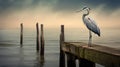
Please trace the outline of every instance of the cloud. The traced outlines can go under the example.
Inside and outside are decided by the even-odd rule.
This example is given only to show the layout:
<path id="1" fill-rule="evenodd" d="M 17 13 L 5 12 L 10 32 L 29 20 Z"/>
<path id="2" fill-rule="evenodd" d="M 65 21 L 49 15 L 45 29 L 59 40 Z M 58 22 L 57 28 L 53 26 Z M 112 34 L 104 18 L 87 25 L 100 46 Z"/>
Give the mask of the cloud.
<path id="1" fill-rule="evenodd" d="M 111 11 L 116 10 L 120 8 L 120 0 L 113 0 L 115 1 L 111 0 L 58 0 L 55 6 L 54 5 L 54 10 L 57 11 L 71 11 L 82 8 L 84 6 L 88 6 L 92 8 L 96 8 L 102 5 L 104 5 L 103 9 L 106 11 Z"/>
<path id="2" fill-rule="evenodd" d="M 102 8 L 106 11 L 112 11 L 120 8 L 120 0 L 113 0 L 115 1 L 111 0 L 93 0 L 95 1 L 91 0 L 0 0 L 0 12 L 2 12 L 12 10 L 23 10 L 27 8 L 31 8 L 31 9 L 35 7 L 36 8 L 37 6 L 38 10 L 41 5 L 44 9 L 44 6 L 49 8 L 53 8 L 50 10 L 59 12 L 66 12 L 64 11 L 69 12 L 82 8 L 84 6 L 88 6 L 92 8 L 96 8 L 100 6 L 101 5 L 106 5 Z"/>
<path id="3" fill-rule="evenodd" d="M 91 6 L 96 8 L 101 5 L 104 5 L 104 8 L 102 8 L 106 11 L 112 11 L 116 10 L 120 8 L 120 0 L 113 0 L 115 1 L 111 0 L 97 0 L 93 1 L 89 0 L 84 0 L 86 4 L 87 3 L 90 3 Z"/>
<path id="4" fill-rule="evenodd" d="M 81 6 L 81 0 L 58 0 L 54 6 L 53 5 L 53 10 L 56 11 L 66 11 L 70 12 L 77 9 Z"/>
<path id="5" fill-rule="evenodd" d="M 0 0 L 0 11 L 3 11 L 11 9 L 15 10 L 20 9 L 34 7 L 38 7 L 39 9 L 39 5 L 42 4 L 43 8 L 44 6 L 51 7 L 52 7 L 54 11 L 70 11 L 78 9 L 84 6 L 88 6 L 96 8 L 101 5 L 105 5 L 104 9 L 109 10 L 113 10 L 114 9 L 115 10 L 119 8 L 120 6 L 120 0 L 113 0 L 115 1 L 111 0 L 93 0 L 95 1 L 87 0 Z"/>
<path id="6" fill-rule="evenodd" d="M 14 10 L 12 11 L 16 10 L 19 10 L 29 8 L 35 6 L 39 3 L 40 0 L 0 0 L 0 12 L 6 12 L 4 11 Z"/>

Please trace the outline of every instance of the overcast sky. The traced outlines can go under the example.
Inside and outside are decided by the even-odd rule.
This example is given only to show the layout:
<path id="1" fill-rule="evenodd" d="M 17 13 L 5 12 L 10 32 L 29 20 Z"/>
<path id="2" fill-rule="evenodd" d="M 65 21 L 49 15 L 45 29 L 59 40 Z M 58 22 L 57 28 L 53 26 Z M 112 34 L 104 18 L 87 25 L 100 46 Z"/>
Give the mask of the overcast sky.
<path id="1" fill-rule="evenodd" d="M 66 24 L 67 25 L 73 25 L 73 27 L 77 27 L 78 23 L 79 24 L 82 26 L 84 24 L 81 24 L 82 22 L 81 18 L 82 14 L 75 14 L 74 12 L 81 9 L 82 7 L 87 6 L 91 8 L 92 9 L 91 13 L 91 17 L 94 18 L 101 27 L 120 27 L 120 19 L 119 21 L 120 15 L 120 0 L 0 0 L 0 28 L 2 28 L 9 27 L 7 28 L 14 27 L 18 27 L 21 22 L 25 23 L 27 28 L 28 27 L 34 26 L 32 25 L 36 22 L 37 22 L 50 25 L 52 27 L 54 25 Z M 29 25 L 26 24 L 28 24 L 29 22 Z M 15 25 L 17 26 L 12 26 Z"/>

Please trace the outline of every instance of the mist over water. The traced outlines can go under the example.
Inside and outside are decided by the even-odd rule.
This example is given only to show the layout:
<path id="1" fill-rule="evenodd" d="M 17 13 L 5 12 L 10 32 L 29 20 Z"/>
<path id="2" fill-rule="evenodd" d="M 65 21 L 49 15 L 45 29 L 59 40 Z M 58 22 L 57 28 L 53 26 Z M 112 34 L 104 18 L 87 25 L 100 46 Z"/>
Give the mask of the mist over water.
<path id="1" fill-rule="evenodd" d="M 59 67 L 59 42 L 60 30 L 59 28 L 55 28 L 51 29 L 46 28 L 44 29 L 45 45 L 45 55 L 44 59 L 45 61 L 42 66 L 41 62 L 40 64 L 40 59 L 39 55 L 36 51 L 36 30 L 32 29 L 24 29 L 24 35 L 23 48 L 20 48 L 19 43 L 20 33 L 19 29 L 9 30 L 0 30 L 0 62 L 0 67 Z M 118 29 L 103 29 L 105 30 L 101 30 L 101 37 L 96 36 L 98 35 L 93 34 L 93 42 L 94 44 L 106 46 L 118 49 L 120 49 L 120 38 L 119 33 L 120 35 L 120 30 Z M 88 30 L 84 29 L 74 29 L 65 28 L 65 41 L 72 42 L 88 42 L 88 36 L 89 38 L 88 32 L 89 34 Z M 98 65 L 97 65 L 97 67 L 102 67 Z"/>

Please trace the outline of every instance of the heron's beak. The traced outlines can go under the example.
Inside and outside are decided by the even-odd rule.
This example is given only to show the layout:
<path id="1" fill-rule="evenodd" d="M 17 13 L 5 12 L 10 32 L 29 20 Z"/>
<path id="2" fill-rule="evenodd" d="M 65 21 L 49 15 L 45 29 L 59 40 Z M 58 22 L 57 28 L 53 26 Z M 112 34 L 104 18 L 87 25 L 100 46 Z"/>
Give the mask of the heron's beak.
<path id="1" fill-rule="evenodd" d="M 77 13 L 83 11 L 81 10 L 77 11 L 75 12 Z"/>

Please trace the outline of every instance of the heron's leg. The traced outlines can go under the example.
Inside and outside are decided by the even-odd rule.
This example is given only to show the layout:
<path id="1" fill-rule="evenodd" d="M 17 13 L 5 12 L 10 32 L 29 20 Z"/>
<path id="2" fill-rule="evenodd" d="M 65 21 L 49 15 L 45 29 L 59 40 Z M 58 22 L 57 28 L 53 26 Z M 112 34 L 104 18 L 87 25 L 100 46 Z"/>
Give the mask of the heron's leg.
<path id="1" fill-rule="evenodd" d="M 89 40 L 88 47 L 91 47 L 92 38 L 92 34 L 90 30 L 89 33 Z"/>

